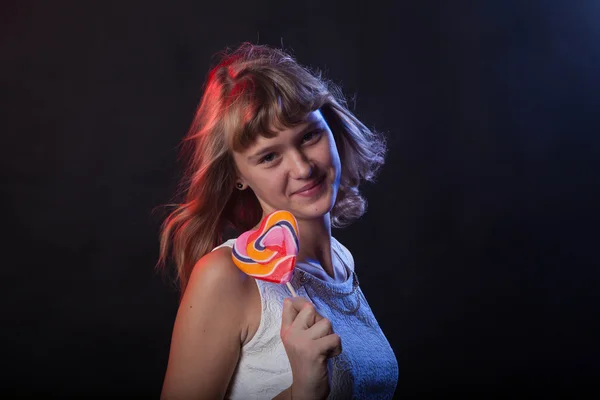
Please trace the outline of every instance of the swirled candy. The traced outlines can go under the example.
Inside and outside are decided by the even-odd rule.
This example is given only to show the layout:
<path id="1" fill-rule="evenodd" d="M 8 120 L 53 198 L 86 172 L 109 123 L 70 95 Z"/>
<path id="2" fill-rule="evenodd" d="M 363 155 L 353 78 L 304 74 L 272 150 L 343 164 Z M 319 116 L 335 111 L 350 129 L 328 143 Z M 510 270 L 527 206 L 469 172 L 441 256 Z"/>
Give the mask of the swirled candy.
<path id="1" fill-rule="evenodd" d="M 245 232 L 236 239 L 232 249 L 232 258 L 237 267 L 247 274 L 255 278 L 276 283 L 288 283 L 292 276 L 299 249 L 298 228 L 296 219 L 289 211 L 279 210 L 266 216 L 262 221 L 258 229 Z"/>

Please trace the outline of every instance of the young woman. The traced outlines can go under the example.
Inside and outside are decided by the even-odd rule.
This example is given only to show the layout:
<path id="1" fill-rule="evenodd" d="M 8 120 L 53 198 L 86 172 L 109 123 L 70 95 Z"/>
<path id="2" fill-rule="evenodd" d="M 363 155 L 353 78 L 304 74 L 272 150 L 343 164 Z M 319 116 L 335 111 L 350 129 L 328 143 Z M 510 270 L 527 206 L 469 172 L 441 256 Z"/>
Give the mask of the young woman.
<path id="1" fill-rule="evenodd" d="M 280 50 L 246 43 L 234 51 L 224 55 L 220 63 L 210 71 L 203 96 L 188 135 L 184 140 L 189 162 L 181 188 L 185 199 L 165 220 L 161 237 L 160 266 L 172 253 L 182 295 L 174 326 L 169 359 L 162 394 L 162 399 L 257 399 L 392 398 L 397 383 L 398 369 L 396 359 L 359 286 L 351 252 L 331 235 L 331 227 L 345 227 L 365 213 L 366 202 L 357 188 L 363 180 L 372 181 L 383 162 L 386 149 L 384 137 L 366 128 L 349 110 L 338 88 L 298 63 L 288 54 Z M 263 217 L 278 209 L 290 211 L 298 221 L 300 249 L 291 283 L 299 296 L 293 299 L 285 286 L 254 279 L 241 272 L 232 262 L 231 249 L 235 238 L 222 243 L 224 231 L 232 227 L 239 233 L 258 227 Z"/>

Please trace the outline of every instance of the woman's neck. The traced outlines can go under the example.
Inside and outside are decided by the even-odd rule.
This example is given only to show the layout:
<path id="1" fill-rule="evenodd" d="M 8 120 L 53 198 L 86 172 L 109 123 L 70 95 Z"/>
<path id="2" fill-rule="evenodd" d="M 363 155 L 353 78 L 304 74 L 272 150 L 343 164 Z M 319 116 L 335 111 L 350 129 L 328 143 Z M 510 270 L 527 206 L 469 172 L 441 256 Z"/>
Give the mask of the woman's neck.
<path id="1" fill-rule="evenodd" d="M 335 278 L 334 268 L 332 259 L 331 232 L 330 217 L 328 212 L 322 219 L 304 220 L 298 220 L 299 237 L 300 245 L 300 250 L 297 259 L 300 262 L 307 262 L 313 264 L 318 263 L 331 278 Z"/>

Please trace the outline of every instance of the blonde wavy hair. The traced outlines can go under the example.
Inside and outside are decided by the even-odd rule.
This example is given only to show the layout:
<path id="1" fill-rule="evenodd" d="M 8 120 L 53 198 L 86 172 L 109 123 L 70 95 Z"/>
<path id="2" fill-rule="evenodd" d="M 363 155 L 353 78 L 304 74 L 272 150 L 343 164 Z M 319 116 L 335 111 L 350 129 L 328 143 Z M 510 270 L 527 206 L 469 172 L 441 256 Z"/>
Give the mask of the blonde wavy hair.
<path id="1" fill-rule="evenodd" d="M 288 52 L 263 45 L 245 43 L 235 50 L 223 52 L 221 60 L 209 73 L 201 100 L 188 133 L 181 143 L 181 154 L 185 161 L 185 170 L 176 195 L 182 202 L 165 206 L 174 208 L 162 223 L 160 235 L 160 255 L 156 268 L 164 270 L 170 254 L 175 264 L 176 279 L 182 296 L 195 263 L 223 241 L 223 234 L 228 227 L 241 232 L 251 229 L 261 221 L 262 209 L 252 190 L 235 190 L 237 171 L 231 151 L 242 151 L 250 146 L 258 135 L 273 138 L 278 130 L 293 127 L 304 122 L 308 114 L 319 109 L 332 131 L 340 157 L 342 169 L 341 180 L 335 204 L 330 214 L 332 227 L 339 228 L 347 226 L 365 214 L 367 203 L 358 190 L 361 181 L 374 181 L 379 169 L 383 164 L 386 151 L 386 141 L 383 135 L 367 128 L 350 111 L 339 87 L 330 81 L 323 78 L 321 72 L 299 65 Z"/>

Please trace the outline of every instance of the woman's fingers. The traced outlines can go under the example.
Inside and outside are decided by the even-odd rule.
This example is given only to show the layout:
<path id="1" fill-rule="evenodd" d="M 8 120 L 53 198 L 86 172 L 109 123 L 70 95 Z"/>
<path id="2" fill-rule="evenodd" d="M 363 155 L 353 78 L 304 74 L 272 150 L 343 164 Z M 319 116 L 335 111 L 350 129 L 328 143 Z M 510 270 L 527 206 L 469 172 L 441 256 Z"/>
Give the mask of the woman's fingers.
<path id="1" fill-rule="evenodd" d="M 289 297 L 284 299 L 284 302 L 282 314 L 282 329 L 286 330 L 292 326 L 293 323 L 296 328 L 305 329 L 311 326 L 317 321 L 323 318 L 322 316 L 318 315 L 312 304 L 306 299 L 302 297 Z M 296 322 L 300 313 L 304 310 L 300 321 Z"/>
<path id="2" fill-rule="evenodd" d="M 323 320 L 325 318 L 318 313 L 316 313 L 315 323 L 321 321 L 319 320 Z"/>
<path id="3" fill-rule="evenodd" d="M 301 311 L 297 315 L 292 325 L 295 329 L 305 330 L 313 326 L 317 322 L 317 318 L 318 314 L 313 304 L 306 302 L 302 307 Z"/>
<path id="4" fill-rule="evenodd" d="M 321 338 L 315 340 L 320 352 L 327 355 L 327 357 L 334 357 L 338 355 L 342 352 L 342 345 L 340 336 L 334 333 L 328 335 Z"/>
<path id="5" fill-rule="evenodd" d="M 282 316 L 282 328 L 286 329 L 292 326 L 297 329 L 307 329 L 323 317 L 317 313 L 313 304 L 305 298 L 301 297 L 294 297 L 292 298 L 285 298 Z"/>
<path id="6" fill-rule="evenodd" d="M 328 319 L 322 318 L 318 321 L 308 329 L 308 337 L 311 339 L 318 339 L 333 333 L 332 324 Z"/>
<path id="7" fill-rule="evenodd" d="M 284 301 L 282 315 L 282 330 L 287 330 L 291 326 L 294 321 L 300 310 L 296 306 L 294 302 L 289 298 L 285 298 Z"/>
<path id="8" fill-rule="evenodd" d="M 320 315 L 316 310 L 315 306 L 305 298 L 296 297 L 294 298 L 285 298 L 284 303 L 282 317 L 282 329 L 281 334 L 284 344 L 287 337 L 304 337 L 303 341 L 307 339 L 313 344 L 315 350 L 327 358 L 336 356 L 340 354 L 342 350 L 340 337 L 333 332 L 333 328 L 330 320 Z M 293 336 L 287 336 L 293 332 Z"/>

